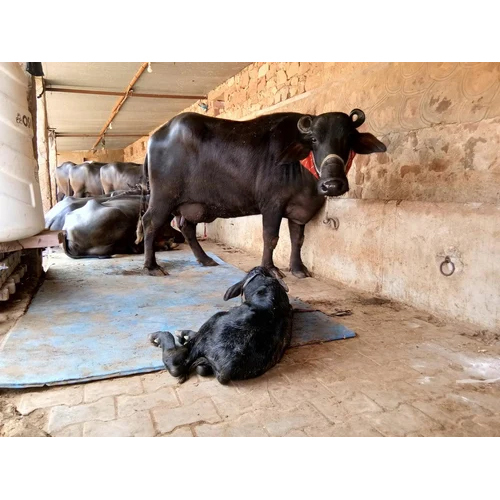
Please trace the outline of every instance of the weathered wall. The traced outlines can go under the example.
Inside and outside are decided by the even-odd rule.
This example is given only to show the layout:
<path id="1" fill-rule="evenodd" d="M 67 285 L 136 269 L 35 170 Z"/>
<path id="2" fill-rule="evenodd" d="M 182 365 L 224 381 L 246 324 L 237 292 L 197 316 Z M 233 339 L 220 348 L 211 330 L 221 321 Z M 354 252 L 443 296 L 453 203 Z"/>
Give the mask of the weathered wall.
<path id="1" fill-rule="evenodd" d="M 248 119 L 267 112 L 294 111 L 315 114 L 331 111 L 349 111 L 357 107 L 365 111 L 367 120 L 360 130 L 372 132 L 388 145 L 388 153 L 368 156 L 357 155 L 349 175 L 351 191 L 339 199 L 331 200 L 307 227 L 303 261 L 318 275 L 333 278 L 353 286 L 460 319 L 467 319 L 489 328 L 500 328 L 500 234 L 498 229 L 500 189 L 500 63 L 254 63 L 207 95 L 208 115 L 233 119 Z M 260 216 L 218 221 L 208 226 L 208 236 L 260 254 L 262 246 Z M 147 136 L 124 150 L 125 160 L 143 161 Z M 277 250 L 277 261 L 282 267 L 288 261 L 289 243 L 285 223 Z M 439 265 L 446 254 L 451 257 L 458 269 L 452 277 L 446 278 L 439 273 Z M 321 223 L 326 214 L 340 218 L 340 229 L 336 231 Z M 203 112 L 196 103 L 188 110 Z"/>
<path id="2" fill-rule="evenodd" d="M 99 162 L 114 162 L 118 161 L 120 162 L 124 161 L 124 150 L 98 150 L 94 153 L 91 151 L 76 151 L 70 152 L 62 151 L 57 153 L 58 165 L 59 165 L 66 161 L 71 161 L 78 164 L 88 160 L 91 160 Z"/>

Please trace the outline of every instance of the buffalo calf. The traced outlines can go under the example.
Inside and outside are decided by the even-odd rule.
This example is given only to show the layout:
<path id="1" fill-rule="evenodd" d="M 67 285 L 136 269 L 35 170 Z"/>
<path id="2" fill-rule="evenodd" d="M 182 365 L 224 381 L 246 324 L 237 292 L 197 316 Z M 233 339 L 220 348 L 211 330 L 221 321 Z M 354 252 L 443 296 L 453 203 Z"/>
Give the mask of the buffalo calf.
<path id="1" fill-rule="evenodd" d="M 265 267 L 254 267 L 243 280 L 230 287 L 224 295 L 224 301 L 238 296 L 242 296 L 242 304 L 225 312 L 218 312 L 202 325 L 198 332 L 183 330 L 174 335 L 169 332 L 154 332 L 149 338 L 154 345 L 162 348 L 164 364 L 171 375 L 178 378 L 181 383 L 188 379 L 191 372 L 196 369 L 197 373 L 204 376 L 213 374 L 221 384 L 226 384 L 232 380 L 250 379 L 261 375 L 279 362 L 290 343 L 292 331 L 292 309 L 287 294 L 288 289 L 282 281 L 276 278 Z"/>

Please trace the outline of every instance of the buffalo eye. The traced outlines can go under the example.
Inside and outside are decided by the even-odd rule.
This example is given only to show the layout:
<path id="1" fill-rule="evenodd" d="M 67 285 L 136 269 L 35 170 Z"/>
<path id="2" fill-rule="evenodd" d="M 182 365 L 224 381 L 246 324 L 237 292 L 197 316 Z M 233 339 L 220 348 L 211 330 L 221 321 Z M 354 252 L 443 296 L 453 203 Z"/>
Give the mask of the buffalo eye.
<path id="1" fill-rule="evenodd" d="M 317 139 L 314 137 L 312 137 L 311 140 L 312 143 L 317 143 Z"/>

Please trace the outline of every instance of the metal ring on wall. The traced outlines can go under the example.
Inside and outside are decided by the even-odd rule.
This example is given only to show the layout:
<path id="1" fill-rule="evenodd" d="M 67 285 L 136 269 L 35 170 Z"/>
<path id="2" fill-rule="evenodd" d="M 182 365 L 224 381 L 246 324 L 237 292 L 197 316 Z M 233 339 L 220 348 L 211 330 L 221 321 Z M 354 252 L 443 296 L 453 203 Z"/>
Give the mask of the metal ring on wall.
<path id="1" fill-rule="evenodd" d="M 447 277 L 451 276 L 454 272 L 455 270 L 455 266 L 453 262 L 451 260 L 449 256 L 446 256 L 444 260 L 441 264 L 440 267 L 440 271 L 443 275 Z M 451 271 L 447 273 L 447 272 L 444 271 L 444 267 L 447 265 L 451 266 Z"/>
<path id="2" fill-rule="evenodd" d="M 333 227 L 334 230 L 338 230 L 339 226 L 340 223 L 338 218 L 334 217 L 330 217 L 323 220 L 323 224 L 328 226 Z"/>

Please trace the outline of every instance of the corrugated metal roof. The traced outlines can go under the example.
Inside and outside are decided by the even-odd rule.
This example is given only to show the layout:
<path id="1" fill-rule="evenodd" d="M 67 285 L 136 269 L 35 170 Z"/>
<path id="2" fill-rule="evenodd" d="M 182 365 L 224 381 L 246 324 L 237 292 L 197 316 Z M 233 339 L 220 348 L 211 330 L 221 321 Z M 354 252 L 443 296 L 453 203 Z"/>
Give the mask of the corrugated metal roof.
<path id="1" fill-rule="evenodd" d="M 93 137 L 57 137 L 57 151 L 89 150 L 95 142 L 100 131 L 108 119 L 119 97 L 115 96 L 80 94 L 51 92 L 47 89 L 46 96 L 49 127 L 55 129 L 56 133 L 93 134 Z M 134 86 L 134 92 L 184 95 L 204 95 L 247 66 L 249 62 L 151 62 L 152 73 L 145 71 Z M 130 97 L 125 103 L 112 123 L 112 127 L 105 139 L 107 149 L 121 149 L 132 143 L 192 104 L 196 100 Z M 100 63 L 43 63 L 47 87 L 86 89 L 123 92 L 143 62 L 122 63 L 114 62 Z M 137 134 L 137 137 L 111 137 L 112 134 Z"/>

